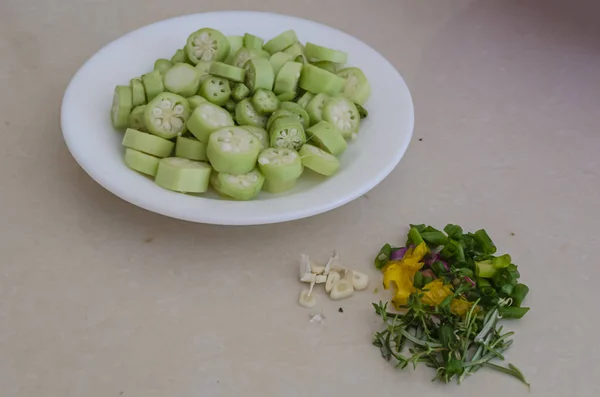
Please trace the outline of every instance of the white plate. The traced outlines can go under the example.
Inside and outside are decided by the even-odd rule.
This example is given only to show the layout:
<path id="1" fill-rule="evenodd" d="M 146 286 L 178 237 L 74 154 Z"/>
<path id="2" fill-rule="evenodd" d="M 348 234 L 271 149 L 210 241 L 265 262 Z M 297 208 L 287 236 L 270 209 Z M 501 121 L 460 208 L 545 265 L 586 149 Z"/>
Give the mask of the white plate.
<path id="1" fill-rule="evenodd" d="M 252 12 L 215 12 L 183 16 L 155 23 L 127 34 L 104 47 L 83 65 L 71 80 L 63 99 L 61 119 L 64 138 L 72 155 L 84 170 L 102 186 L 123 199 L 145 209 L 168 216 L 195 222 L 229 225 L 265 224 L 294 220 L 326 212 L 358 198 L 381 182 L 396 166 L 407 149 L 413 131 L 414 113 L 411 97 L 405 82 L 396 70 L 383 56 L 361 41 L 336 29 L 307 20 L 276 14 Z M 171 57 L 176 49 L 183 47 L 189 34 L 202 27 L 211 27 L 220 30 L 226 35 L 241 35 L 246 32 L 268 39 L 288 29 L 294 29 L 303 43 L 308 41 L 345 51 L 349 54 L 348 65 L 360 67 L 365 73 L 372 87 L 372 94 L 365 106 L 370 115 L 362 124 L 358 139 L 349 144 L 348 150 L 341 156 L 341 169 L 336 175 L 328 179 L 304 175 L 294 190 L 278 195 L 263 193 L 254 201 L 242 202 L 223 200 L 214 196 L 204 197 L 179 194 L 159 188 L 152 180 L 127 168 L 123 161 L 122 134 L 111 128 L 110 115 L 114 85 L 128 84 L 130 79 L 152 70 L 155 59 Z"/>

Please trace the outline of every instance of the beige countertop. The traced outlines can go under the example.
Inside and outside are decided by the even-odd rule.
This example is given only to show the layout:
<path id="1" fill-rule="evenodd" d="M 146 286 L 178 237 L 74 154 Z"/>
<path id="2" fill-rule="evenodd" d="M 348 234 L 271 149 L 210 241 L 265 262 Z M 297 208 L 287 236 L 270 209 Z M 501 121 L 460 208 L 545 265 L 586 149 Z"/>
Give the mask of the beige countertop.
<path id="1" fill-rule="evenodd" d="M 476 396 L 579 396 L 600 396 L 600 352 L 597 339 L 600 266 L 593 250 L 600 246 L 600 157 L 600 29 L 591 2 L 575 1 L 561 9 L 560 0 L 503 1 L 329 0 L 282 1 L 258 0 L 251 6 L 240 0 L 151 2 L 139 0 L 3 0 L 0 4 L 0 360 L 0 397 L 116 396 L 171 397 L 204 396 Z M 220 9 L 268 10 L 312 19 L 351 33 L 384 54 L 404 76 L 415 100 L 416 120 L 414 139 L 399 166 L 384 182 L 362 198 L 328 213 L 296 222 L 260 227 L 220 227 L 187 223 L 149 213 L 121 200 L 96 184 L 78 167 L 62 141 L 59 119 L 61 99 L 70 78 L 85 60 L 110 41 L 138 27 L 173 16 Z M 518 382 L 499 373 L 483 370 L 460 386 L 430 383 L 430 369 L 398 372 L 369 343 L 379 323 L 369 303 L 390 295 L 365 292 L 336 304 L 321 294 L 315 310 L 302 309 L 295 304 L 301 287 L 297 280 L 296 258 L 304 251 L 324 259 L 334 248 L 355 267 L 370 273 L 374 285 L 380 281 L 370 262 L 384 241 L 401 242 L 408 223 L 426 223 L 442 227 L 451 221 L 469 229 L 486 228 L 501 250 L 511 253 L 532 291 L 526 302 L 533 308 L 523 321 L 506 324 L 517 333 L 506 358 L 521 367 L 533 385 L 530 393 Z M 322 324 L 309 323 L 309 312 L 322 312 L 326 318 Z"/>

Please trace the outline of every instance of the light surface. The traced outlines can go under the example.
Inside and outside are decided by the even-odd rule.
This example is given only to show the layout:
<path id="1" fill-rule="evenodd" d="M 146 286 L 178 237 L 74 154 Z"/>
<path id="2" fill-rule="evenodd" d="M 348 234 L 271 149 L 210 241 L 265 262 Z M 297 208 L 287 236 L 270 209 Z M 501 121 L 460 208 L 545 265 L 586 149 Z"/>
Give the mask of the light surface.
<path id="1" fill-rule="evenodd" d="M 5 397 L 414 397 L 600 397 L 598 329 L 600 220 L 600 133 L 600 40 L 598 3 L 556 0 L 384 0 L 222 1 L 63 0 L 1 0 L 0 5 L 0 303 L 0 396 Z M 410 146 L 398 167 L 370 193 L 330 212 L 292 222 L 250 227 L 218 226 L 185 222 L 146 211 L 119 198 L 97 184 L 77 164 L 65 146 L 60 127 L 60 102 L 71 78 L 85 61 L 108 43 L 140 27 L 185 13 L 243 9 L 275 11 L 313 20 L 350 33 L 382 53 L 404 76 L 415 103 L 415 131 Z M 459 386 L 430 383 L 430 369 L 397 371 L 371 345 L 371 333 L 380 328 L 370 303 L 389 298 L 370 262 L 384 242 L 401 243 L 411 221 L 442 227 L 450 221 L 471 230 L 486 228 L 502 253 L 510 253 L 532 291 L 525 302 L 532 309 L 522 321 L 506 321 L 505 329 L 517 332 L 505 358 L 522 369 L 532 385 L 531 393 L 517 381 L 484 369 Z M 346 301 L 332 302 L 319 290 L 314 310 L 298 308 L 297 256 L 306 252 L 324 261 L 334 248 L 346 262 L 371 276 L 372 287 Z M 326 318 L 322 324 L 309 323 L 310 313 L 322 313 Z"/>
<path id="2" fill-rule="evenodd" d="M 398 163 L 408 147 L 414 126 L 414 115 L 411 97 L 402 77 L 386 59 L 367 45 L 345 33 L 318 23 L 277 14 L 249 12 L 218 12 L 183 16 L 159 22 L 132 32 L 106 46 L 91 58 L 75 75 L 65 94 L 62 109 L 62 127 L 65 140 L 72 154 L 85 171 L 100 184 L 118 196 L 145 209 L 176 218 L 197 222 L 228 225 L 266 224 L 293 220 L 325 212 L 355 199 L 370 190 L 388 175 Z M 261 193 L 255 200 L 244 202 L 219 199 L 216 195 L 205 197 L 179 194 L 160 188 L 150 179 L 127 168 L 123 160 L 122 135 L 112 128 L 109 116 L 114 86 L 118 84 L 128 84 L 129 79 L 147 72 L 157 58 L 170 58 L 176 49 L 184 45 L 188 35 L 201 27 L 212 27 L 228 35 L 242 35 L 248 30 L 260 37 L 271 38 L 288 29 L 294 29 L 302 42 L 314 42 L 349 53 L 348 65 L 360 67 L 365 73 L 371 85 L 372 94 L 365 106 L 369 111 L 369 116 L 361 125 L 359 136 L 340 157 L 341 167 L 334 177 L 324 178 L 308 171 L 295 187 L 284 194 Z"/>

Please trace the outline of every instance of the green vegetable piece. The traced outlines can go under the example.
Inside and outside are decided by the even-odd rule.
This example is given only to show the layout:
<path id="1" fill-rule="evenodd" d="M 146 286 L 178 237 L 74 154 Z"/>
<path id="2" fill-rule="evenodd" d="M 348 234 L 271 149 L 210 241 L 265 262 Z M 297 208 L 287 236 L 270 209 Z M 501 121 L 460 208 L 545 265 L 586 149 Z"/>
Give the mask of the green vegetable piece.
<path id="1" fill-rule="evenodd" d="M 298 118 L 302 125 L 304 129 L 308 128 L 310 124 L 310 117 L 304 108 L 302 108 L 299 104 L 289 101 L 283 101 L 280 105 L 281 108 L 289 111 Z"/>
<path id="2" fill-rule="evenodd" d="M 359 104 L 355 103 L 357 109 L 359 113 L 360 118 L 362 119 L 366 119 L 368 116 L 368 110 Z"/>
<path id="3" fill-rule="evenodd" d="M 313 65 L 332 73 L 336 73 L 338 68 L 338 64 L 328 61 L 319 61 L 315 62 L 312 62 Z"/>
<path id="4" fill-rule="evenodd" d="M 252 103 L 257 112 L 262 115 L 267 115 L 272 113 L 276 111 L 279 107 L 279 101 L 274 93 L 268 90 L 260 88 L 256 90 L 254 95 L 252 98 Z"/>
<path id="5" fill-rule="evenodd" d="M 200 60 L 195 66 L 195 68 L 199 71 L 200 75 L 200 83 L 201 83 L 208 78 L 211 77 L 210 72 L 211 67 L 213 62 L 211 61 L 204 61 Z"/>
<path id="6" fill-rule="evenodd" d="M 190 160 L 201 161 L 207 161 L 208 159 L 206 155 L 206 144 L 197 140 L 198 139 L 179 136 L 178 135 L 175 147 L 175 156 L 181 158 L 185 158 Z"/>
<path id="7" fill-rule="evenodd" d="M 321 121 L 306 130 L 309 140 L 316 146 L 330 153 L 335 156 L 338 156 L 346 150 L 347 144 L 340 132 L 335 129 L 331 124 L 325 121 Z"/>
<path id="8" fill-rule="evenodd" d="M 243 82 L 245 77 L 245 70 L 225 63 L 219 62 L 213 62 L 210 67 L 210 74 L 218 77 L 222 77 L 232 81 L 239 82 Z"/>
<path id="9" fill-rule="evenodd" d="M 164 76 L 164 75 L 169 69 L 173 67 L 174 63 L 170 60 L 161 58 L 162 59 L 157 59 L 154 64 L 154 70 L 159 72 L 160 74 Z"/>
<path id="10" fill-rule="evenodd" d="M 188 63 L 189 59 L 188 59 L 184 49 L 178 49 L 175 53 L 170 60 L 172 64 L 179 63 Z"/>
<path id="11" fill-rule="evenodd" d="M 237 104 L 235 111 L 236 120 L 239 125 L 250 125 L 259 127 L 264 128 L 267 123 L 267 117 L 260 114 L 257 111 L 254 107 L 250 98 L 246 98 Z"/>
<path id="12" fill-rule="evenodd" d="M 324 120 L 332 124 L 337 130 L 341 132 L 342 136 L 347 139 L 354 139 L 359 129 L 360 121 L 360 117 L 357 109 L 353 102 L 342 96 L 338 96 L 328 99 L 324 104 L 322 114 L 323 120 Z"/>
<path id="13" fill-rule="evenodd" d="M 279 118 L 286 117 L 292 117 L 296 116 L 290 111 L 285 109 L 279 109 L 273 113 L 269 118 L 266 127 L 267 130 L 271 130 L 270 129 L 274 121 Z"/>
<path id="14" fill-rule="evenodd" d="M 264 182 L 264 177 L 255 168 L 249 172 L 244 174 L 215 173 L 211 178 L 211 184 L 216 191 L 223 196 L 237 200 L 250 200 L 256 197 L 260 192 Z"/>
<path id="15" fill-rule="evenodd" d="M 237 83 L 234 87 L 232 91 L 232 98 L 236 101 L 238 102 L 244 99 L 250 95 L 250 91 L 246 85 L 242 83 Z"/>
<path id="16" fill-rule="evenodd" d="M 199 95 L 195 95 L 187 98 L 190 106 L 190 108 L 192 111 L 201 104 L 203 103 L 207 103 L 208 101 L 203 97 Z"/>
<path id="17" fill-rule="evenodd" d="M 311 64 L 305 64 L 300 75 L 299 84 L 300 88 L 313 93 L 325 93 L 331 95 L 337 95 L 341 93 L 344 86 L 345 79 Z"/>
<path id="18" fill-rule="evenodd" d="M 154 177 L 156 174 L 158 166 L 160 159 L 156 157 L 131 149 L 127 148 L 125 151 L 125 164 L 130 168 L 141 173 Z"/>
<path id="19" fill-rule="evenodd" d="M 253 35 L 248 33 L 245 33 L 243 40 L 243 46 L 247 48 L 254 49 L 262 49 L 262 48 L 264 41 L 262 38 Z"/>
<path id="20" fill-rule="evenodd" d="M 248 60 L 253 59 L 259 58 L 263 58 L 268 59 L 270 54 L 262 50 L 252 49 L 242 47 L 236 53 L 233 60 L 232 65 L 243 69 Z"/>
<path id="21" fill-rule="evenodd" d="M 127 127 L 129 115 L 132 108 L 132 91 L 130 87 L 118 85 L 114 91 L 113 101 L 111 111 L 111 118 L 113 127 L 117 129 L 123 129 Z"/>
<path id="22" fill-rule="evenodd" d="M 448 240 L 446 235 L 442 232 L 432 227 L 428 227 L 423 231 L 420 234 L 422 238 L 427 244 L 431 248 L 439 247 L 446 244 Z"/>
<path id="23" fill-rule="evenodd" d="M 292 55 L 288 53 L 282 52 L 278 52 L 271 55 L 271 56 L 269 60 L 272 66 L 275 77 L 276 76 L 285 63 L 289 61 L 293 61 L 295 57 Z"/>
<path id="24" fill-rule="evenodd" d="M 307 112 L 310 118 L 311 124 L 315 124 L 323 120 L 322 112 L 325 102 L 330 98 L 329 95 L 321 93 L 314 96 L 310 101 L 306 107 Z"/>
<path id="25" fill-rule="evenodd" d="M 258 167 L 267 180 L 272 180 L 285 181 L 299 178 L 303 171 L 303 167 L 300 157 L 296 151 L 288 148 L 268 148 L 260 152 L 258 159 Z"/>
<path id="26" fill-rule="evenodd" d="M 339 64 L 346 64 L 348 55 L 344 52 L 328 48 L 311 43 L 307 41 L 304 52 L 309 61 L 313 62 L 322 61 L 328 61 Z"/>
<path id="27" fill-rule="evenodd" d="M 197 64 L 200 60 L 205 61 L 223 61 L 229 54 L 230 46 L 229 41 L 222 33 L 214 29 L 208 28 L 203 28 L 189 35 L 185 48 L 187 56 L 193 64 Z"/>
<path id="28" fill-rule="evenodd" d="M 142 82 L 145 90 L 147 103 L 153 100 L 156 96 L 165 91 L 162 75 L 157 71 L 152 71 L 142 76 Z"/>
<path id="29" fill-rule="evenodd" d="M 381 269 L 389 262 L 391 253 L 392 253 L 392 247 L 387 242 L 380 250 L 374 260 L 374 264 L 377 269 Z"/>
<path id="30" fill-rule="evenodd" d="M 423 281 L 424 281 L 424 277 L 420 271 L 417 271 L 414 276 L 413 279 L 413 286 L 416 288 L 421 289 L 425 285 Z"/>
<path id="31" fill-rule="evenodd" d="M 296 92 L 285 92 L 278 95 L 277 94 L 277 99 L 281 102 L 292 101 L 296 96 L 297 95 Z"/>
<path id="32" fill-rule="evenodd" d="M 227 80 L 222 78 L 216 77 L 210 77 L 203 81 L 200 86 L 199 94 L 212 103 L 219 106 L 223 106 L 229 99 L 231 95 L 231 89 L 229 84 Z"/>
<path id="33" fill-rule="evenodd" d="M 309 92 L 305 92 L 297 101 L 298 105 L 299 105 L 305 109 L 307 109 L 306 108 L 311 100 L 313 99 L 315 95 L 314 94 Z"/>
<path id="34" fill-rule="evenodd" d="M 483 261 L 475 262 L 476 268 L 476 276 L 480 278 L 491 278 L 495 275 L 497 270 L 492 263 L 491 260 L 485 260 Z"/>
<path id="35" fill-rule="evenodd" d="M 407 245 L 412 245 L 417 246 L 424 242 L 423 238 L 422 238 L 418 228 L 414 227 L 412 227 L 409 229 Z"/>
<path id="36" fill-rule="evenodd" d="M 261 147 L 260 141 L 252 134 L 245 129 L 238 127 L 226 127 L 213 132 L 210 136 L 207 148 L 207 156 L 213 167 L 217 171 L 221 173 L 240 175 L 248 173 L 254 169 Z"/>
<path id="37" fill-rule="evenodd" d="M 149 132 L 162 138 L 171 139 L 186 131 L 186 123 L 190 115 L 190 109 L 188 101 L 183 97 L 179 95 L 171 93 L 161 93 L 152 100 L 146 107 L 144 111 L 144 122 Z"/>
<path id="38" fill-rule="evenodd" d="M 229 53 L 225 61 L 225 63 L 232 65 L 236 53 L 239 49 L 243 47 L 243 37 L 241 36 L 227 36 L 228 41 L 230 46 Z"/>
<path id="39" fill-rule="evenodd" d="M 122 145 L 128 148 L 132 149 L 161 158 L 170 156 L 175 145 L 171 141 L 143 132 L 134 129 L 128 128 L 125 133 L 122 141 Z"/>
<path id="40" fill-rule="evenodd" d="M 227 111 L 231 113 L 235 112 L 236 106 L 237 106 L 236 102 L 232 99 L 229 99 L 224 106 L 224 107 Z"/>
<path id="41" fill-rule="evenodd" d="M 209 102 L 205 102 L 198 105 L 192 113 L 187 123 L 187 126 L 190 132 L 201 142 L 208 143 L 210 135 L 215 131 L 225 127 L 230 127 L 234 125 L 234 122 L 230 114 L 224 109 Z"/>
<path id="42" fill-rule="evenodd" d="M 258 139 L 261 144 L 261 150 L 269 147 L 269 135 L 267 131 L 263 128 L 255 126 L 249 125 L 244 125 L 240 127 L 243 128 L 250 132 L 252 134 Z"/>
<path id="43" fill-rule="evenodd" d="M 133 108 L 128 117 L 128 127 L 141 131 L 147 131 L 144 120 L 144 112 L 147 105 L 140 105 Z"/>
<path id="44" fill-rule="evenodd" d="M 490 255 L 496 253 L 496 247 L 489 236 L 485 230 L 482 229 L 475 232 L 473 236 L 480 252 L 486 255 Z"/>
<path id="45" fill-rule="evenodd" d="M 457 241 L 461 239 L 463 235 L 463 230 L 460 226 L 452 224 L 449 224 L 444 227 L 444 231 L 447 233 L 448 237 Z"/>
<path id="46" fill-rule="evenodd" d="M 297 42 L 286 48 L 283 52 L 291 55 L 295 58 L 301 55 L 304 56 L 304 47 L 301 43 Z"/>
<path id="47" fill-rule="evenodd" d="M 160 160 L 155 179 L 156 184 L 166 189 L 184 193 L 201 193 L 207 191 L 212 169 L 208 163 L 193 161 L 187 159 L 174 157 L 170 157 Z"/>
<path id="48" fill-rule="evenodd" d="M 273 38 L 263 45 L 263 49 L 271 54 L 282 51 L 297 42 L 298 42 L 298 38 L 294 30 L 288 30 Z"/>
<path id="49" fill-rule="evenodd" d="M 294 62 L 300 63 L 304 65 L 305 64 L 309 63 L 307 59 L 303 54 L 299 54 L 294 58 Z"/>
<path id="50" fill-rule="evenodd" d="M 496 269 L 505 268 L 509 266 L 512 260 L 510 255 L 506 254 L 505 254 L 498 257 L 496 257 L 492 258 L 492 262 L 494 266 Z"/>
<path id="51" fill-rule="evenodd" d="M 521 319 L 530 309 L 531 308 L 521 307 L 509 307 L 505 306 L 498 309 L 499 311 L 500 316 L 504 319 Z"/>
<path id="52" fill-rule="evenodd" d="M 306 136 L 301 123 L 294 117 L 280 117 L 273 122 L 269 129 L 271 147 L 278 148 L 287 148 L 297 150 L 301 148 L 306 141 Z"/>
<path id="53" fill-rule="evenodd" d="M 144 87 L 142 82 L 140 78 L 135 78 L 130 81 L 130 85 L 132 92 L 132 106 L 137 106 L 141 105 L 146 104 L 146 96 Z"/>
<path id="54" fill-rule="evenodd" d="M 342 94 L 356 103 L 360 105 L 363 105 L 369 97 L 371 92 L 371 87 L 364 73 L 361 69 L 354 67 L 350 67 L 338 71 L 336 76 L 343 78 L 344 82 L 342 90 Z"/>
<path id="55" fill-rule="evenodd" d="M 198 91 L 200 84 L 200 79 L 201 75 L 198 69 L 186 63 L 177 63 L 164 74 L 164 86 L 167 91 L 186 97 L 195 95 Z"/>
<path id="56" fill-rule="evenodd" d="M 264 191 L 275 194 L 282 193 L 290 190 L 296 186 L 298 179 L 283 180 L 271 179 L 265 179 L 262 189 Z"/>
<path id="57" fill-rule="evenodd" d="M 330 176 L 337 172 L 340 165 L 339 161 L 336 157 L 317 147 L 309 144 L 305 144 L 300 148 L 299 153 L 302 159 L 302 164 L 313 171 L 326 176 Z"/>
<path id="58" fill-rule="evenodd" d="M 525 298 L 529 292 L 529 289 L 527 285 L 519 283 L 519 284 L 515 285 L 512 292 L 511 297 L 513 300 L 512 306 L 520 307 Z"/>
<path id="59" fill-rule="evenodd" d="M 265 58 L 254 58 L 247 61 L 244 67 L 246 72 L 245 84 L 249 89 L 252 92 L 259 89 L 265 89 L 270 91 L 273 87 L 274 79 L 273 69 L 269 61 Z"/>
<path id="60" fill-rule="evenodd" d="M 297 92 L 298 83 L 303 69 L 303 64 L 296 62 L 286 62 L 281 68 L 276 76 L 273 90 L 276 94 L 280 94 L 293 92 Z"/>

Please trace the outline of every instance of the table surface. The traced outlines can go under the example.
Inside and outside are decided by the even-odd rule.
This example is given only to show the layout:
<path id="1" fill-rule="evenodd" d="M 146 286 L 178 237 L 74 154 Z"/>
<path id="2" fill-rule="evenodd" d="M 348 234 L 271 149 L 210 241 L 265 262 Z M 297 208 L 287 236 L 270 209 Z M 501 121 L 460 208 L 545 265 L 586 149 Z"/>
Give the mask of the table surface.
<path id="1" fill-rule="evenodd" d="M 250 6 L 240 0 L 150 2 L 139 0 L 4 0 L 0 5 L 0 249 L 0 391 L 1 397 L 60 396 L 338 396 L 381 395 L 471 396 L 486 389 L 487 396 L 599 396 L 600 353 L 596 339 L 599 290 L 593 284 L 600 272 L 593 249 L 599 247 L 600 159 L 600 30 L 592 1 L 571 2 L 563 9 L 559 0 L 512 1 L 352 0 L 256 1 Z M 379 50 L 401 71 L 415 99 L 416 130 L 408 152 L 394 172 L 369 194 L 329 213 L 296 222 L 259 227 L 223 227 L 186 223 L 149 213 L 113 196 L 90 179 L 75 163 L 62 141 L 58 114 L 63 93 L 74 72 L 102 46 L 131 30 L 170 16 L 214 10 L 267 10 L 308 18 L 348 32 Z M 380 279 L 370 261 L 384 241 L 401 242 L 408 223 L 458 223 L 469 229 L 486 228 L 502 251 L 511 253 L 532 291 L 526 302 L 532 309 L 524 320 L 506 324 L 517 333 L 507 357 L 524 371 L 532 385 L 531 393 L 520 383 L 499 373 L 483 370 L 460 386 L 430 383 L 431 370 L 397 371 L 370 344 L 372 333 L 380 327 L 370 302 L 390 296 L 370 290 L 336 303 L 320 294 L 314 311 L 298 307 L 297 257 L 304 252 L 323 260 L 335 248 L 346 263 L 368 273 L 376 285 Z M 310 312 L 326 316 L 322 324 L 309 323 Z"/>

